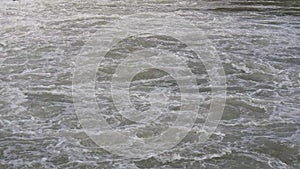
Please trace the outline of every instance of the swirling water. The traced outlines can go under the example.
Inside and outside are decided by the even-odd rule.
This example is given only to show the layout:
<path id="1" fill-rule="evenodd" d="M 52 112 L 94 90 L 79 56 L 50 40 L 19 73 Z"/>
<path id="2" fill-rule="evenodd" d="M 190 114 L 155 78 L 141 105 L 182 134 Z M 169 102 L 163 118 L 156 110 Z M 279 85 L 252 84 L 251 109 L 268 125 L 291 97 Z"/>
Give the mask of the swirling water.
<path id="1" fill-rule="evenodd" d="M 192 0 L 184 2 L 170 0 L 148 1 L 90 1 L 84 2 L 77 0 L 30 1 L 32 0 L 6 1 L 0 0 L 0 7 L 0 118 L 0 168 L 166 168 L 300 168 L 300 162 L 300 16 L 300 4 L 297 0 L 249 1 L 196 1 Z M 72 77 L 75 66 L 75 60 L 81 49 L 93 34 L 114 21 L 141 12 L 146 12 L 154 15 L 161 13 L 180 16 L 188 20 L 204 31 L 218 53 L 226 73 L 227 85 L 227 97 L 225 110 L 220 125 L 207 142 L 197 142 L 197 135 L 203 119 L 197 119 L 193 129 L 179 145 L 160 154 L 145 158 L 127 158 L 114 155 L 99 147 L 85 134 L 77 118 L 72 102 Z M 178 105 L 176 81 L 164 73 L 157 70 L 148 70 L 135 77 L 132 86 L 132 101 L 140 110 L 149 108 L 149 102 L 139 98 L 146 97 L 151 86 L 171 95 L 175 110 Z M 174 51 L 179 47 L 173 40 L 160 36 L 146 36 L 141 38 L 128 38 L 109 54 L 113 57 L 123 50 L 131 51 L 134 45 L 139 45 L 140 48 L 161 46 Z M 110 109 L 102 105 L 111 104 L 101 93 L 102 72 L 109 72 L 113 68 L 107 66 L 99 69 L 96 87 L 97 101 L 99 106 Z M 140 137 L 148 137 L 160 133 L 164 128 L 164 123 L 136 133 Z M 210 92 L 207 78 L 199 79 L 199 91 L 204 94 Z M 109 123 L 113 126 L 122 122 L 127 123 L 125 119 L 111 118 Z M 192 64 L 194 71 L 203 71 L 200 65 Z"/>

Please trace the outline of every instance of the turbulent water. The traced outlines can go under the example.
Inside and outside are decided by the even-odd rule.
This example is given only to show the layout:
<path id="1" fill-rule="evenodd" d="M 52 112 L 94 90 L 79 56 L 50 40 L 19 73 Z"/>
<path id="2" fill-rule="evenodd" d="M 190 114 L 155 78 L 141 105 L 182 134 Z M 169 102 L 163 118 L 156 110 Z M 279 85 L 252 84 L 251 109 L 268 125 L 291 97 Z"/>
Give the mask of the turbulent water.
<path id="1" fill-rule="evenodd" d="M 50 1 L 12 0 L 0 0 L 0 157 L 0 168 L 152 168 L 300 168 L 300 16 L 300 3 L 296 0 L 250 1 L 196 1 L 192 0 L 184 2 L 169 0 L 133 1 L 102 1 L 56 0 Z M 204 32 L 220 59 L 226 75 L 227 95 L 224 113 L 217 129 L 206 142 L 197 141 L 207 114 L 201 113 L 187 136 L 176 146 L 157 154 L 132 158 L 111 153 L 100 147 L 86 134 L 78 120 L 73 103 L 72 92 L 72 80 L 76 64 L 76 60 L 85 45 L 97 31 L 115 29 L 114 23 L 128 16 L 133 16 L 139 13 L 146 13 L 150 16 L 165 15 L 178 16 L 191 23 Z M 207 74 L 202 63 L 189 58 L 196 54 L 185 50 L 185 45 L 173 38 L 161 35 L 142 35 L 123 39 L 107 53 L 97 72 L 96 90 L 97 102 L 101 110 L 100 115 L 104 116 L 112 128 L 119 130 L 136 130 L 136 137 L 145 138 L 160 134 L 166 129 L 173 116 L 168 114 L 171 110 L 177 110 L 180 105 L 180 91 L 175 78 L 160 70 L 151 69 L 140 72 L 134 77 L 130 86 L 130 99 L 135 108 L 142 111 L 148 109 L 154 101 L 149 98 L 150 93 L 157 91 L 169 99 L 167 108 L 161 112 L 165 115 L 149 125 L 135 127 L 137 124 L 116 114 L 110 97 L 102 92 L 110 85 L 106 83 L 111 77 L 118 61 L 138 49 L 153 48 L 177 53 L 187 60 L 191 69 L 197 76 L 197 87 L 206 100 L 200 104 L 204 112 L 209 106 L 211 88 Z M 136 20 L 142 20 L 137 15 Z"/>

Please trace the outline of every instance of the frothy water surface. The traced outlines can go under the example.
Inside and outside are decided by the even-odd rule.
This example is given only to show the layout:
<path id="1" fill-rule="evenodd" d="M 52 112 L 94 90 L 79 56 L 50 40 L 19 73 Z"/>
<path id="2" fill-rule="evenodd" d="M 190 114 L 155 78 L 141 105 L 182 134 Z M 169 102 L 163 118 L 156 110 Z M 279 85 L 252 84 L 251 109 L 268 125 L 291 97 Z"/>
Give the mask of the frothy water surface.
<path id="1" fill-rule="evenodd" d="M 0 115 L 0 168 L 300 168 L 300 162 L 300 80 L 300 6 L 297 0 L 255 1 L 195 1 L 179 2 L 171 0 L 159 1 L 93 1 L 83 2 L 75 0 L 67 1 L 60 0 L 44 1 L 18 0 L 20 1 L 0 1 Z M 210 100 L 209 95 L 211 91 L 207 74 L 202 63 L 192 59 L 193 53 L 183 50 L 184 45 L 169 37 L 146 35 L 138 37 L 130 37 L 121 42 L 106 55 L 106 60 L 99 66 L 96 84 L 97 103 L 100 107 L 101 113 L 112 127 L 118 130 L 136 130 L 135 137 L 146 138 L 158 135 L 177 118 L 171 112 L 180 109 L 180 91 L 175 79 L 165 72 L 155 69 L 149 69 L 137 74 L 130 85 L 130 101 L 137 110 L 148 110 L 153 103 L 168 102 L 165 112 L 156 122 L 145 125 L 137 124 L 119 115 L 111 116 L 110 111 L 114 109 L 111 98 L 102 92 L 106 87 L 118 58 L 135 50 L 149 48 L 166 49 L 181 56 L 188 61 L 188 65 L 197 76 L 197 87 L 205 101 L 201 102 L 201 110 L 205 113 L 200 113 L 191 131 L 178 145 L 171 149 L 150 157 L 128 158 L 115 155 L 99 147 L 87 136 L 79 123 L 74 109 L 72 95 L 72 80 L 76 59 L 82 48 L 95 32 L 105 28 L 109 30 L 108 25 L 127 16 L 142 12 L 154 15 L 161 13 L 180 16 L 189 21 L 205 32 L 210 42 L 215 48 L 221 60 L 226 74 L 227 84 L 227 97 L 225 110 L 219 126 L 207 142 L 198 142 Z M 162 94 L 161 100 L 153 100 L 150 94 Z"/>

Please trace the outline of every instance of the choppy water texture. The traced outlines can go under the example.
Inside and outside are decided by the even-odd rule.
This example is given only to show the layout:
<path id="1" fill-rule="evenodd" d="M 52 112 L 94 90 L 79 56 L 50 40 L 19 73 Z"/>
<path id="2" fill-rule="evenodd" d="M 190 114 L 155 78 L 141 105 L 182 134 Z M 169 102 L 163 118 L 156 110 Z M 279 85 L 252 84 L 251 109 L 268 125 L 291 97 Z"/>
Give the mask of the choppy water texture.
<path id="1" fill-rule="evenodd" d="M 189 1 L 183 2 L 170 0 L 148 1 L 90 1 L 84 2 L 73 0 L 36 1 L 24 0 L 15 1 L 1 0 L 0 5 L 0 127 L 0 168 L 162 168 L 300 168 L 300 42 L 300 4 L 298 0 L 254 1 Z M 189 21 L 205 32 L 212 45 L 216 48 L 225 70 L 227 81 L 227 99 L 224 113 L 218 128 L 209 140 L 203 143 L 197 141 L 206 113 L 200 115 L 191 131 L 182 142 L 172 149 L 150 157 L 136 158 L 132 159 L 114 155 L 98 147 L 84 132 L 77 119 L 72 100 L 72 79 L 76 58 L 82 48 L 95 32 L 99 31 L 114 21 L 139 12 L 146 12 L 152 14 L 161 13 L 180 16 Z M 160 48 L 178 52 L 187 57 L 192 54 L 181 49 L 185 46 L 170 37 L 147 35 L 139 37 L 130 37 L 122 41 L 107 54 L 106 59 L 99 67 L 96 86 L 97 102 L 108 122 L 113 128 L 130 130 L 135 124 L 119 115 L 112 116 L 111 112 L 114 108 L 109 97 L 104 94 L 102 89 L 107 87 L 106 81 L 110 79 L 116 58 L 120 58 L 139 48 Z M 131 85 L 131 101 L 138 110 L 146 110 L 150 107 L 149 93 L 155 90 L 163 93 L 169 98 L 168 109 L 177 110 L 180 99 L 178 86 L 173 78 L 165 72 L 153 69 L 142 72 L 135 76 Z M 193 60 L 188 64 L 197 75 L 198 90 L 207 99 L 202 105 L 203 112 L 208 108 L 210 88 L 202 63 Z M 144 138 L 160 134 L 173 119 L 166 109 L 166 116 L 160 118 L 155 124 L 140 127 L 135 136 Z"/>

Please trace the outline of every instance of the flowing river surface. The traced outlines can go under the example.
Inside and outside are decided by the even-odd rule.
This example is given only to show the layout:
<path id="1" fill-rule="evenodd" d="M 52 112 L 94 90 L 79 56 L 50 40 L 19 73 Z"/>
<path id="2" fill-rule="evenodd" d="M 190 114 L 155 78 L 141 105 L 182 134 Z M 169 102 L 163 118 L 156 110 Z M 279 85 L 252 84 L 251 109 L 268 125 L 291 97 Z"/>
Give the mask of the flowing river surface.
<path id="1" fill-rule="evenodd" d="M 45 169 L 60 168 L 225 168 L 283 168 L 300 169 L 300 2 L 296 0 L 280 0 L 256 1 L 230 0 L 226 1 L 210 0 L 203 1 L 147 0 L 136 1 L 132 0 L 114 0 L 110 1 L 50 0 L 37 1 L 25 0 L 0 0 L 0 169 L 20 168 Z M 222 118 L 216 130 L 209 139 L 203 142 L 197 141 L 201 127 L 207 115 L 204 113 L 200 114 L 188 135 L 175 147 L 150 156 L 130 158 L 111 153 L 100 147 L 85 133 L 79 121 L 73 104 L 72 89 L 72 82 L 77 57 L 87 42 L 93 37 L 94 33 L 103 29 L 107 31 L 116 29 L 113 24 L 127 16 L 134 16 L 139 13 L 146 13 L 150 16 L 164 15 L 179 16 L 203 31 L 218 55 L 225 71 L 227 90 L 226 104 Z M 158 135 L 167 128 L 168 122 L 174 121 L 168 111 L 178 109 L 180 98 L 177 79 L 160 70 L 151 69 L 138 73 L 133 79 L 130 88 L 131 103 L 139 110 L 147 110 L 155 100 L 151 100 L 150 92 L 157 91 L 165 95 L 161 99 L 169 98 L 167 109 L 162 112 L 166 115 L 150 125 L 140 126 L 118 114 L 111 113 L 115 109 L 109 96 L 102 92 L 107 87 L 106 80 L 110 78 L 116 66 L 118 58 L 124 57 L 137 49 L 154 48 L 180 54 L 185 58 L 190 59 L 189 65 L 197 77 L 197 87 L 206 100 L 201 105 L 204 112 L 209 106 L 211 87 L 202 63 L 188 57 L 194 54 L 184 50 L 184 44 L 167 36 L 159 35 L 143 35 L 125 38 L 106 55 L 106 60 L 99 65 L 95 87 L 97 99 L 101 115 L 106 117 L 109 124 L 116 130 L 136 130 L 135 137 L 144 138 Z M 144 19 L 136 16 L 137 21 Z"/>

